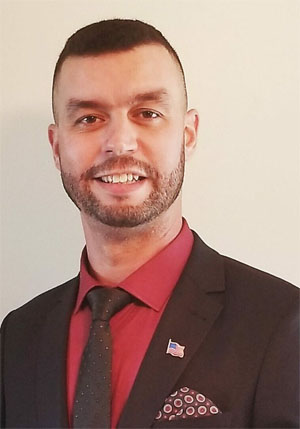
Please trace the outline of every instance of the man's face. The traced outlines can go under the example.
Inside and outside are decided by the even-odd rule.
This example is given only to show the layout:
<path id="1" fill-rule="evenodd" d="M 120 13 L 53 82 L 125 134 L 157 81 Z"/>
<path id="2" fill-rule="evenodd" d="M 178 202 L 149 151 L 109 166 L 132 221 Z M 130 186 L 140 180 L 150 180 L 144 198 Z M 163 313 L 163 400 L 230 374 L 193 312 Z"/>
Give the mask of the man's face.
<path id="1" fill-rule="evenodd" d="M 182 184 L 184 172 L 185 154 L 190 152 L 194 146 L 197 126 L 197 115 L 194 111 L 186 112 L 182 77 L 177 65 L 166 49 L 159 45 L 143 45 L 127 51 L 84 57 L 68 57 L 63 64 L 55 88 L 55 107 L 57 124 L 49 126 L 49 138 L 52 145 L 56 165 L 60 170 L 65 189 L 70 197 L 82 212 L 82 216 L 89 216 L 107 225 L 131 227 L 151 221 L 169 208 L 178 198 Z"/>

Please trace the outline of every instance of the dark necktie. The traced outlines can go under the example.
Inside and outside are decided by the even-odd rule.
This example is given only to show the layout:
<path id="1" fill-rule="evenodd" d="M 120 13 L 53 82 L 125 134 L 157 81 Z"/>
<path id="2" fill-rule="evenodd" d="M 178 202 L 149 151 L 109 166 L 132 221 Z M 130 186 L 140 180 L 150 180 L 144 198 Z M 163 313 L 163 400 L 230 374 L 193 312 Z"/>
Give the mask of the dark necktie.
<path id="1" fill-rule="evenodd" d="M 90 329 L 89 338 L 82 357 L 78 378 L 75 399 L 73 409 L 73 428 L 110 428 L 111 377 L 111 361 L 112 351 L 111 336 L 109 322 L 110 318 L 128 304 L 132 297 L 126 292 L 118 288 L 108 288 L 96 287 L 87 294 L 87 300 L 92 312 L 92 321 Z"/>

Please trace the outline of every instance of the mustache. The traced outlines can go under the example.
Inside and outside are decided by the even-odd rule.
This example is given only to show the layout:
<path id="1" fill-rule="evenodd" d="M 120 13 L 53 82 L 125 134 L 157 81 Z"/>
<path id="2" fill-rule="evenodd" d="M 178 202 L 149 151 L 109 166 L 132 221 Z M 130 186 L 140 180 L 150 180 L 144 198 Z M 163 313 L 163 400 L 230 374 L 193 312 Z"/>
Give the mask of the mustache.
<path id="1" fill-rule="evenodd" d="M 133 157 L 129 156 L 121 156 L 109 158 L 102 163 L 91 167 L 82 174 L 81 177 L 82 180 L 87 180 L 92 179 L 96 176 L 103 175 L 112 170 L 126 170 L 128 171 L 136 169 L 136 170 L 145 174 L 149 178 L 156 178 L 158 175 L 157 170 L 144 161 L 137 160 Z"/>

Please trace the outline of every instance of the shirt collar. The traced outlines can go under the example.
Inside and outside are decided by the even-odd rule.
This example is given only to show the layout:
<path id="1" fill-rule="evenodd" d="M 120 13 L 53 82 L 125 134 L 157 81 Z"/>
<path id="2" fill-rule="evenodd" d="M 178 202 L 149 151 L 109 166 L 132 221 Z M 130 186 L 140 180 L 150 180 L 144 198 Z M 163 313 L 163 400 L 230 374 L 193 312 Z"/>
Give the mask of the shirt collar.
<path id="1" fill-rule="evenodd" d="M 191 231 L 188 226 L 187 222 L 183 218 L 183 224 L 180 232 L 167 246 L 133 273 L 121 282 L 119 286 L 141 301 L 148 306 L 157 311 L 161 309 L 168 299 L 180 276 L 186 263 L 191 251 L 194 239 Z M 80 282 L 76 305 L 74 311 L 78 312 L 87 293 L 95 286 L 102 286 L 90 273 L 86 247 L 82 251 L 80 270 Z"/>

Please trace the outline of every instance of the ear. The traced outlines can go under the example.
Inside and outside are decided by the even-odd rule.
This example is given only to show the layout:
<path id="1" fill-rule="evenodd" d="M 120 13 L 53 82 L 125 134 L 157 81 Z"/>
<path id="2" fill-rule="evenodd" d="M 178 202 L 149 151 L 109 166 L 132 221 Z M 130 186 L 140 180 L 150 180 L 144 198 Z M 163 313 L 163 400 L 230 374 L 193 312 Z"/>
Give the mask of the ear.
<path id="1" fill-rule="evenodd" d="M 185 153 L 186 159 L 188 159 L 196 148 L 199 120 L 199 115 L 196 109 L 190 109 L 190 110 L 186 112 L 185 121 L 184 137 L 185 147 Z"/>
<path id="2" fill-rule="evenodd" d="M 60 163 L 59 150 L 58 131 L 58 126 L 55 124 L 50 124 L 48 128 L 48 137 L 51 147 L 52 147 L 53 157 L 55 164 L 56 168 L 60 171 Z"/>

